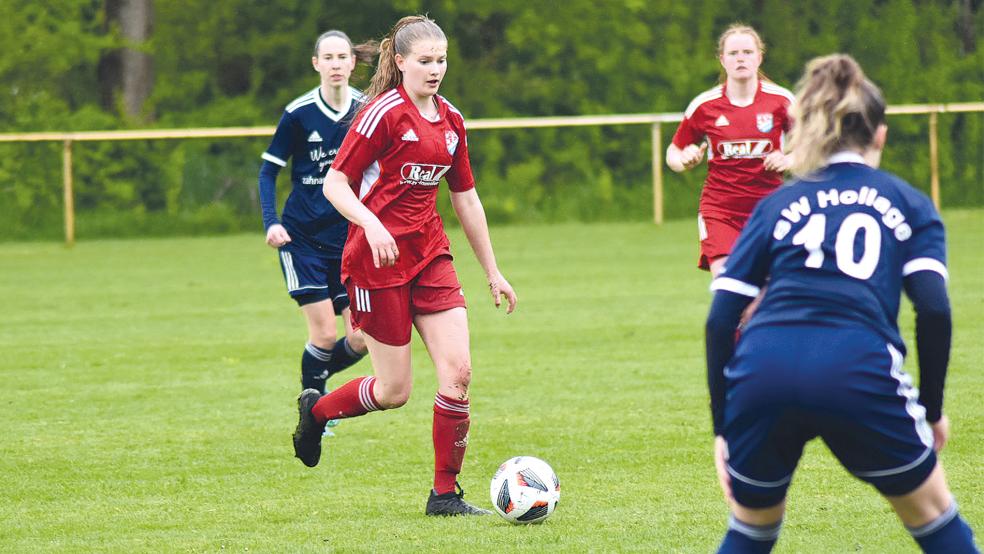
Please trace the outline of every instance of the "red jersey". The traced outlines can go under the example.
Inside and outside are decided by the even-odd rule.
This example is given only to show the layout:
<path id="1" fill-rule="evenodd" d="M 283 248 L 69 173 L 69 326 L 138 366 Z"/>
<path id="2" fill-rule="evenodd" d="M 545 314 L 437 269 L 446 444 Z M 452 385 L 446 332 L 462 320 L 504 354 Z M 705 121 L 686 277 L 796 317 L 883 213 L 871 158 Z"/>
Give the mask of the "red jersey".
<path id="1" fill-rule="evenodd" d="M 366 207 L 375 214 L 395 240 L 399 251 L 399 258 L 393 267 L 374 268 L 370 247 L 360 226 L 350 225 L 342 259 L 341 277 L 343 282 L 351 277 L 361 288 L 374 289 L 402 285 L 415 277 L 431 260 L 443 254 L 450 254 L 449 242 L 436 207 L 438 186 L 442 177 L 446 179 L 452 192 L 465 192 L 475 185 L 470 165 L 463 116 L 441 96 L 436 96 L 439 120 L 426 120 L 409 98 L 402 85 L 379 96 L 361 111 L 352 124 L 331 167 L 346 175 L 354 191 Z"/>
<path id="2" fill-rule="evenodd" d="M 715 212 L 748 216 L 758 201 L 779 186 L 783 181 L 782 173 L 764 170 L 763 162 L 768 153 L 783 148 L 783 133 L 790 129 L 789 107 L 794 98 L 790 91 L 773 83 L 760 81 L 752 104 L 742 107 L 734 106 L 726 95 L 725 85 L 719 85 L 697 96 L 688 106 L 685 115 L 672 140 L 679 149 L 708 140 L 708 175 L 700 198 L 700 211 L 704 213 Z"/>

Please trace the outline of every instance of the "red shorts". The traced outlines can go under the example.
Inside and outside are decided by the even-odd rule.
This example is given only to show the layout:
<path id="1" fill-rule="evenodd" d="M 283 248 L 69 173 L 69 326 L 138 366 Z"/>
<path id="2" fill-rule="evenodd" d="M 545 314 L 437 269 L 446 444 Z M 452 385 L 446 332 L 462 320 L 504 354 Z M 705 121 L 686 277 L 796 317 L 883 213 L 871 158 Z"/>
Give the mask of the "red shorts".
<path id="1" fill-rule="evenodd" d="M 416 315 L 434 313 L 466 305 L 464 295 L 454 269 L 450 256 L 440 256 L 433 260 L 410 281 L 398 286 L 371 290 L 360 287 L 351 276 L 345 284 L 349 294 L 353 329 L 359 329 L 377 341 L 394 346 L 401 346 L 410 342 L 413 319 Z"/>
<path id="2" fill-rule="evenodd" d="M 745 224 L 749 216 L 744 216 L 715 213 L 698 213 L 697 219 L 700 244 L 700 254 L 698 264 L 699 269 L 709 270 L 711 262 L 720 257 L 728 256 L 733 246 Z"/>

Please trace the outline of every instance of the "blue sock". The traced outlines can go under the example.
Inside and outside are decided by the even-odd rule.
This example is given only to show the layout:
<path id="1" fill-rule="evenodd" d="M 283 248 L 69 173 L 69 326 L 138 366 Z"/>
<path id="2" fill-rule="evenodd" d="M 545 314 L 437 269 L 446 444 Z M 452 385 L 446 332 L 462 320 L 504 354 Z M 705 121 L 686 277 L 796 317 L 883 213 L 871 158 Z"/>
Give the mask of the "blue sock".
<path id="1" fill-rule="evenodd" d="M 354 351 L 348 341 L 347 337 L 341 337 L 335 344 L 330 354 L 331 358 L 327 366 L 329 376 L 339 372 L 347 368 L 361 360 L 365 355 Z"/>
<path id="2" fill-rule="evenodd" d="M 324 394 L 326 380 L 330 374 L 329 367 L 333 356 L 333 352 L 318 347 L 308 342 L 305 347 L 301 363 L 302 381 L 302 389 L 313 388 Z"/>
<path id="3" fill-rule="evenodd" d="M 778 538 L 782 523 L 781 520 L 771 525 L 761 526 L 751 525 L 740 521 L 732 514 L 729 519 L 729 528 L 718 550 L 718 554 L 735 554 L 739 553 L 764 554 L 770 553 Z"/>
<path id="4" fill-rule="evenodd" d="M 906 527 L 923 551 L 927 553 L 978 554 L 979 552 L 974 544 L 973 533 L 969 526 L 959 515 L 956 501 L 951 501 L 950 507 L 943 514 L 933 521 L 916 528 Z"/>

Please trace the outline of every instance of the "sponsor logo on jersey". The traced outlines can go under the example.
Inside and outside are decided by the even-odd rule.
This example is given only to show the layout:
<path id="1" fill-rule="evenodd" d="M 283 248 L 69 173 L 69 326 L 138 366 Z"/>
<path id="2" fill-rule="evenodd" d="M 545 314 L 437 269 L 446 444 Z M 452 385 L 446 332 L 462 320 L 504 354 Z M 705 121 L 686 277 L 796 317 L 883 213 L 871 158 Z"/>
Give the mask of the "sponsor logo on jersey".
<path id="1" fill-rule="evenodd" d="M 774 149 L 771 140 L 761 139 L 746 139 L 744 140 L 730 141 L 720 142 L 717 147 L 718 154 L 722 159 L 735 158 L 759 158 L 764 157 Z"/>
<path id="2" fill-rule="evenodd" d="M 717 118 L 715 122 L 715 126 L 720 127 L 726 126 L 730 125 L 730 121 L 722 114 Z"/>
<path id="3" fill-rule="evenodd" d="M 448 165 L 405 163 L 401 168 L 402 183 L 414 186 L 437 186 L 440 180 L 451 167 Z"/>
<path id="4" fill-rule="evenodd" d="M 761 113 L 756 115 L 756 122 L 757 128 L 761 133 L 766 133 L 770 132 L 773 128 L 773 113 Z"/>
<path id="5" fill-rule="evenodd" d="M 314 130 L 308 137 L 307 141 L 310 142 L 322 142 L 323 139 L 320 135 L 317 130 Z"/>
<path id="6" fill-rule="evenodd" d="M 404 141 L 414 142 L 418 142 L 420 140 L 416 134 L 413 129 L 410 129 L 400 138 Z"/>
<path id="7" fill-rule="evenodd" d="M 338 152 L 337 148 L 325 151 L 322 146 L 319 146 L 315 149 L 309 150 L 309 156 L 312 162 L 317 163 L 319 172 L 324 172 L 325 168 L 332 163 Z"/>
<path id="8" fill-rule="evenodd" d="M 459 141 L 458 135 L 453 131 L 449 130 L 445 132 L 446 145 L 448 150 L 451 155 L 454 155 Z"/>
<path id="9" fill-rule="evenodd" d="M 319 185 L 319 186 L 324 184 L 324 177 L 304 176 L 301 180 L 302 184 L 307 185 Z"/>

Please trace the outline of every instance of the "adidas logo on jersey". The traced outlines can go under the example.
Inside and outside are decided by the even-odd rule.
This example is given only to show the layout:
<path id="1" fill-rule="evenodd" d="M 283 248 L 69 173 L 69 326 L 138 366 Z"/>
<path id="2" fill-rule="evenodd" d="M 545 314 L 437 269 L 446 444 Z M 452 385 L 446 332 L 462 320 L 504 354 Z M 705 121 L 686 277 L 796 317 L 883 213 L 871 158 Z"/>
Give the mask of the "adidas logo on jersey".
<path id="1" fill-rule="evenodd" d="M 729 126 L 730 124 L 729 120 L 722 114 L 716 120 L 714 124 L 717 127 Z"/>
<path id="2" fill-rule="evenodd" d="M 413 142 L 420 141 L 418 137 L 412 129 L 410 129 L 401 137 L 403 141 L 415 141 Z"/>
<path id="3" fill-rule="evenodd" d="M 309 136 L 307 140 L 309 142 L 322 142 L 323 140 L 319 133 L 315 130 Z"/>

